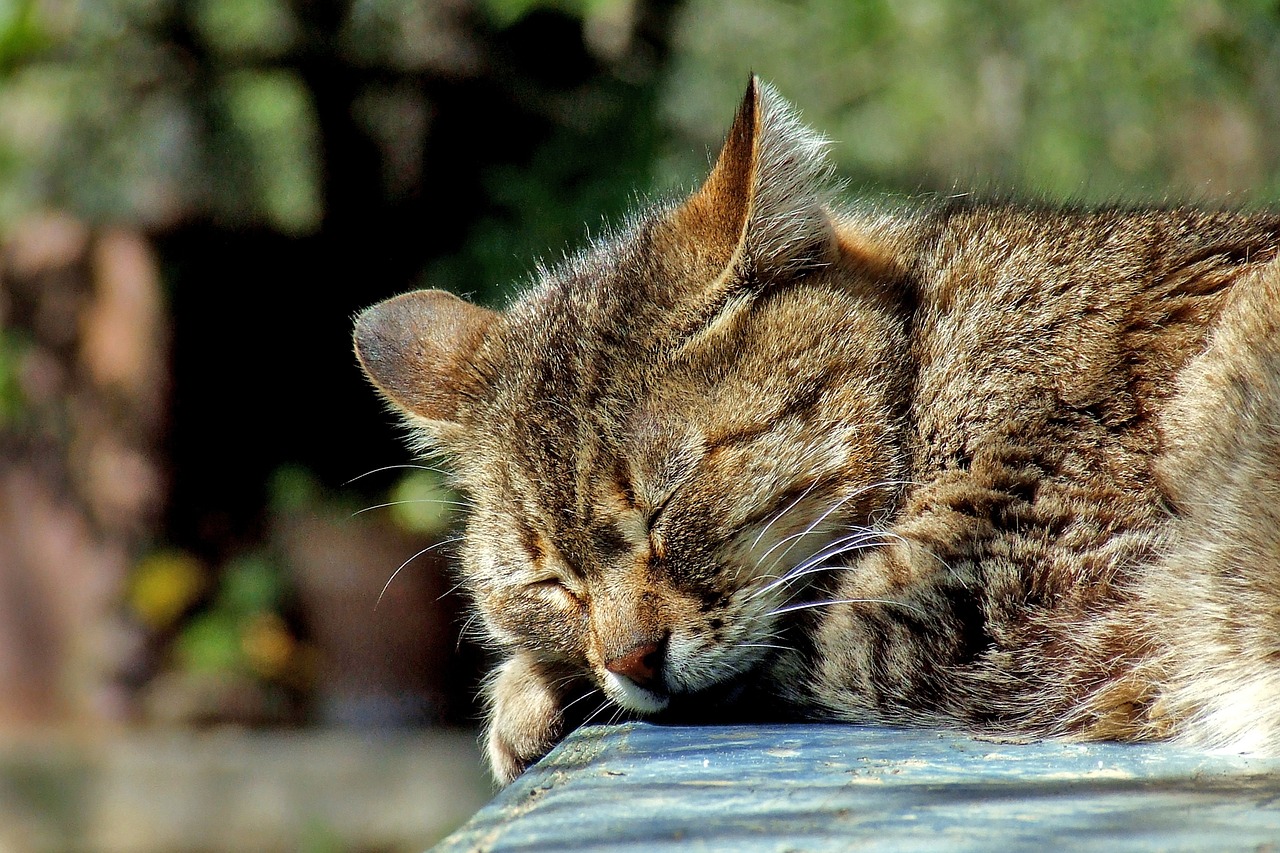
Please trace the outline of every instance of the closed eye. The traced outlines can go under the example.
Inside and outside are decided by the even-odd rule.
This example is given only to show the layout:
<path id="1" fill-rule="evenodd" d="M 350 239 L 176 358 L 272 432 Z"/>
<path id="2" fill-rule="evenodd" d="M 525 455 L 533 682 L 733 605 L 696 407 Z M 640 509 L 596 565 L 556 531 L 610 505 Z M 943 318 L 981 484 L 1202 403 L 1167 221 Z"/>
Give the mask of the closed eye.
<path id="1" fill-rule="evenodd" d="M 536 593 L 542 593 L 566 596 L 576 603 L 581 603 L 581 596 L 567 585 L 563 579 L 555 576 L 548 576 L 526 583 L 526 589 Z"/>
<path id="2" fill-rule="evenodd" d="M 673 489 L 662 498 L 661 502 L 648 511 L 645 517 L 645 525 L 651 531 L 658 523 L 662 514 L 669 505 L 675 494 L 675 490 Z"/>
<path id="3" fill-rule="evenodd" d="M 638 512 L 646 532 L 654 527 L 663 511 L 674 496 L 676 489 L 674 485 L 669 487 L 656 504 L 647 505 L 653 493 L 646 489 L 637 490 L 628 467 L 620 457 L 615 463 L 615 484 L 624 507 Z"/>

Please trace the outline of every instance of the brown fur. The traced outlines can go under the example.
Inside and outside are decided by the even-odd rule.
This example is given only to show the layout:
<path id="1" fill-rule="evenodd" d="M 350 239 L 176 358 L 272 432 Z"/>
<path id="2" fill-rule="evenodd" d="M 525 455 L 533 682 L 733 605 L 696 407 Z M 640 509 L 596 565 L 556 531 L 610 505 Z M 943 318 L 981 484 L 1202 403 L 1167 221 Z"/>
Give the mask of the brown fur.
<path id="1" fill-rule="evenodd" d="M 1001 735 L 1136 739 L 1170 737 L 1209 747 L 1280 752 L 1280 374 L 1280 216 L 1194 210 L 1064 210 L 965 200 L 908 210 L 841 210 L 830 202 L 823 144 L 768 87 L 753 81 L 710 178 L 687 202 L 653 209 L 557 269 L 499 314 L 433 291 L 407 294 L 366 311 L 356 325 L 357 352 L 371 379 L 420 431 L 424 447 L 451 457 L 459 484 L 473 498 L 462 571 L 490 639 L 507 657 L 490 684 L 489 754 L 497 776 L 507 781 L 603 703 L 642 715 L 844 720 L 959 727 Z"/>

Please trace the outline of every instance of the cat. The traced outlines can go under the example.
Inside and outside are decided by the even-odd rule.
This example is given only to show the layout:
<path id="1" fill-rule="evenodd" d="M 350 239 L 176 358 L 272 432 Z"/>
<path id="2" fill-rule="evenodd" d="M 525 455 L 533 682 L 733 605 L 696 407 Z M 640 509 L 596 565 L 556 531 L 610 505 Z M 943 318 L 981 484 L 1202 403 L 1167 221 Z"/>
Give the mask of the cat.
<path id="1" fill-rule="evenodd" d="M 687 200 L 648 208 L 552 270 L 502 312 L 475 306 L 439 290 L 400 294 L 357 317 L 355 351 L 369 379 L 412 427 L 421 450 L 445 455 L 471 504 L 459 569 L 490 642 L 505 658 L 487 682 L 487 752 L 495 777 L 508 783 L 580 722 L 604 711 L 641 718 L 824 721 L 942 727 L 1007 738 L 1167 739 L 1202 748 L 1276 755 L 1280 747 L 1280 214 L 1189 209 L 1062 208 L 955 197 L 901 208 L 839 205 L 824 142 L 770 86 L 753 78 L 708 178 Z"/>

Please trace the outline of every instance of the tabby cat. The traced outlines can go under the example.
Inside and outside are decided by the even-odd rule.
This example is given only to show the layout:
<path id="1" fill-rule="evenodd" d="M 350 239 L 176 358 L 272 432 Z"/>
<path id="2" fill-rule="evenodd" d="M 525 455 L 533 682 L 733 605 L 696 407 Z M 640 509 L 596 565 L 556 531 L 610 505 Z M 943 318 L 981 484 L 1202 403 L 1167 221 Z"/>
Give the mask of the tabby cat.
<path id="1" fill-rule="evenodd" d="M 460 569 L 488 638 L 505 658 L 488 683 L 488 754 L 496 777 L 507 782 L 593 714 L 713 720 L 818 720 L 947 727 L 1009 738 L 1170 739 L 1210 749 L 1280 753 L 1280 214 L 1178 209 L 1060 209 L 958 198 L 901 210 L 837 206 L 823 142 L 770 87 L 753 79 L 708 180 L 685 201 L 652 207 L 553 270 L 501 313 L 435 290 L 403 294 L 364 311 L 355 325 L 356 353 L 371 380 L 414 429 L 423 450 L 445 455 L 472 502 Z"/>

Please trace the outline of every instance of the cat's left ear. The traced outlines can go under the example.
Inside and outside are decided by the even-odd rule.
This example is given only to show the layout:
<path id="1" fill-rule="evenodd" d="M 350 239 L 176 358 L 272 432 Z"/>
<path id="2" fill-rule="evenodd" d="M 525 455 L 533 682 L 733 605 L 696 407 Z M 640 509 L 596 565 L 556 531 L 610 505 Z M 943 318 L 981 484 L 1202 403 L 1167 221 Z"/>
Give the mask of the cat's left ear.
<path id="1" fill-rule="evenodd" d="M 692 250 L 727 279 L 738 273 L 754 273 L 766 278 L 772 274 L 792 272 L 825 260 L 835 241 L 826 206 L 833 169 L 826 156 L 827 139 L 801 123 L 794 109 L 770 86 L 753 76 L 723 147 L 706 182 L 675 213 L 674 224 Z"/>
<path id="2" fill-rule="evenodd" d="M 485 339 L 501 321 L 501 315 L 439 290 L 424 290 L 399 295 L 365 310 L 356 320 L 354 334 L 355 351 L 362 369 L 385 398 L 415 425 L 421 428 L 429 442 L 443 448 L 466 437 L 467 414 L 472 402 L 484 395 L 489 385 L 488 374 L 478 357 Z"/>

